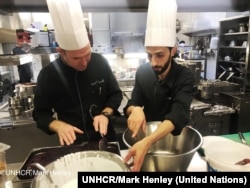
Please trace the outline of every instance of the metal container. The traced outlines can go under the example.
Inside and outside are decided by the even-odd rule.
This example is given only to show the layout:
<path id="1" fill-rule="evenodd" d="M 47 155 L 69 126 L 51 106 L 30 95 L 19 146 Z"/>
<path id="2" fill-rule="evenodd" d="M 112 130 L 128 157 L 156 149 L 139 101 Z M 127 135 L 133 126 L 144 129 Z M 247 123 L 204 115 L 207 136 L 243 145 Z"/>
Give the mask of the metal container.
<path id="1" fill-rule="evenodd" d="M 204 99 L 212 99 L 213 97 L 213 87 L 212 83 L 204 83 L 206 84 L 202 84 L 201 89 L 201 98 Z"/>
<path id="2" fill-rule="evenodd" d="M 148 152 L 145 157 L 141 170 L 141 171 L 152 172 L 157 172 L 176 171 L 174 172 L 186 171 L 194 154 L 201 146 L 203 141 L 202 136 L 198 131 L 193 128 L 186 126 L 188 127 L 184 127 L 180 135 L 176 136 L 169 134 L 151 146 Z M 129 129 L 125 129 L 127 130 L 123 134 L 123 140 L 126 145 L 130 147 L 136 142 L 144 137 L 144 134 L 142 133 L 135 138 L 132 138 L 132 133 Z M 156 130 L 160 123 L 161 122 L 148 122 L 147 125 L 146 135 L 150 134 Z"/>
<path id="3" fill-rule="evenodd" d="M 15 91 L 17 96 L 24 97 L 33 96 L 34 94 L 34 92 L 36 88 L 36 84 L 34 83 L 28 83 L 24 84 L 19 84 L 15 85 Z"/>
<path id="4" fill-rule="evenodd" d="M 239 23 L 239 32 L 246 32 L 245 24 L 243 23 Z"/>
<path id="5" fill-rule="evenodd" d="M 84 172 L 129 172 L 130 170 L 128 166 L 124 163 L 122 158 L 118 155 L 110 152 L 104 151 L 83 151 L 75 153 L 66 155 L 44 167 L 38 164 L 34 164 L 38 169 L 44 172 L 55 172 L 53 173 L 41 173 L 33 179 L 31 184 L 31 188 L 55 187 L 77 187 L 77 172 L 81 171 Z M 59 177 L 57 173 L 63 173 Z"/>
<path id="6" fill-rule="evenodd" d="M 84 142 L 80 145 L 59 146 L 35 148 L 29 153 L 20 169 L 20 172 L 24 171 L 35 170 L 37 169 L 32 167 L 31 163 L 38 163 L 44 167 L 48 165 L 54 161 L 66 155 L 84 151 L 99 151 L 99 141 L 93 141 L 89 142 Z M 119 142 L 108 142 L 107 145 L 106 151 L 120 156 Z M 30 172 L 31 173 L 18 173 L 17 177 L 18 177 L 19 180 L 25 180 L 34 178 L 35 174 Z M 53 141 L 52 139 L 50 142 Z M 45 145 L 47 144 L 42 144 Z"/>
<path id="7" fill-rule="evenodd" d="M 9 112 L 10 116 L 20 116 L 22 112 L 22 106 L 15 106 L 13 107 L 9 107 Z"/>

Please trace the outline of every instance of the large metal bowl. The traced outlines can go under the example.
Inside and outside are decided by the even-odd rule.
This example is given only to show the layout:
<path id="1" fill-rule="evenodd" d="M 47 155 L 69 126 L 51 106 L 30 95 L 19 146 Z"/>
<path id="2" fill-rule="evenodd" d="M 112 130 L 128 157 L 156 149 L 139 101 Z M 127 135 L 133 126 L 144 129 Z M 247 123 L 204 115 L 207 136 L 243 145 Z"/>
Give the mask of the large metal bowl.
<path id="1" fill-rule="evenodd" d="M 38 175 L 32 180 L 31 184 L 31 188 L 59 187 L 62 188 L 77 187 L 77 178 L 78 172 L 130 172 L 129 166 L 124 163 L 122 157 L 116 154 L 106 151 L 101 151 L 95 150 L 97 151 L 82 151 L 74 153 L 68 154 L 52 162 L 44 167 L 38 163 L 33 164 L 39 171 Z"/>
<path id="2" fill-rule="evenodd" d="M 180 135 L 176 136 L 169 134 L 151 146 L 148 152 L 145 157 L 141 170 L 141 171 L 152 172 L 158 172 L 171 171 L 180 172 L 186 171 L 195 152 L 201 147 L 203 140 L 202 135 L 198 131 L 188 126 L 184 127 Z M 126 145 L 130 148 L 133 144 L 140 140 L 145 136 L 141 131 L 136 138 L 132 138 L 132 132 L 127 128 L 123 134 L 123 140 Z M 147 125 L 146 136 L 150 134 L 156 130 L 160 123 L 161 122 L 148 122 Z"/>

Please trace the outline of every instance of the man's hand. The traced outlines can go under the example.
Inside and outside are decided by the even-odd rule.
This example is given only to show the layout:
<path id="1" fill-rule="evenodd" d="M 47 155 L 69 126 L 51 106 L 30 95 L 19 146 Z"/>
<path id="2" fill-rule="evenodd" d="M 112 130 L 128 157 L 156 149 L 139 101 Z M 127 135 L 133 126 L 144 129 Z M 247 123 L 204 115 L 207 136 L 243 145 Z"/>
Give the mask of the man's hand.
<path id="1" fill-rule="evenodd" d="M 96 132 L 100 131 L 98 132 L 102 135 L 106 135 L 107 133 L 109 120 L 108 117 L 107 117 L 102 114 L 94 116 L 93 121 L 93 125 Z"/>
<path id="2" fill-rule="evenodd" d="M 128 125 L 128 128 L 133 132 L 132 136 L 133 138 L 136 137 L 140 129 L 142 129 L 145 134 L 146 130 L 146 121 L 144 113 L 142 108 L 136 106 L 131 109 L 131 112 L 129 116 L 127 121 Z"/>
<path id="3" fill-rule="evenodd" d="M 133 167 L 131 169 L 132 172 L 139 172 L 143 163 L 145 157 L 147 153 L 150 146 L 150 145 L 147 141 L 143 139 L 143 140 L 137 142 L 129 149 L 128 153 L 124 159 L 124 162 L 127 163 L 133 158 Z"/>
<path id="4" fill-rule="evenodd" d="M 60 145 L 65 145 L 63 144 L 69 145 L 73 144 L 76 139 L 76 133 L 83 134 L 84 132 L 78 128 L 62 121 L 56 120 L 54 120 L 49 126 L 52 131 L 56 132 L 59 138 Z"/>

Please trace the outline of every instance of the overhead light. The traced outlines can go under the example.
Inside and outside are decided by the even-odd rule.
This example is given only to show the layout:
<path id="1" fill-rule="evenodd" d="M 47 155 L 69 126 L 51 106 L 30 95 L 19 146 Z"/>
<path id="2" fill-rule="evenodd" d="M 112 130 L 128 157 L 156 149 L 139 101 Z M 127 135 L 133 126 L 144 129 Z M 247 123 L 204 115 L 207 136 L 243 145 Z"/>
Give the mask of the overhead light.
<path id="1" fill-rule="evenodd" d="M 147 54 L 143 52 L 139 52 L 141 53 L 126 53 L 124 54 L 124 58 L 131 58 L 146 59 L 147 58 Z"/>
<path id="2" fill-rule="evenodd" d="M 108 54 L 101 54 L 107 59 L 116 59 L 117 58 L 117 54 L 110 53 Z"/>

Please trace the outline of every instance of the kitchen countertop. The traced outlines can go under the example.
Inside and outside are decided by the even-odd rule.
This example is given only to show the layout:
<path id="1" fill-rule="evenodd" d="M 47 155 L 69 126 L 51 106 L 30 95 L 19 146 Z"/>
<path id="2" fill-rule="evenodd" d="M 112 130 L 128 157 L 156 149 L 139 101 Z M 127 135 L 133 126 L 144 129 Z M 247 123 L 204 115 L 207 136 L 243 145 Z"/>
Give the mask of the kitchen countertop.
<path id="1" fill-rule="evenodd" d="M 30 185 L 31 181 L 29 180 L 24 180 L 26 181 L 20 180 L 18 179 L 16 175 L 18 171 L 21 167 L 23 163 L 13 163 L 7 165 L 7 177 L 1 176 L 0 177 L 0 182 L 7 181 L 11 181 L 13 185 L 13 188 L 30 188 Z M 206 161 L 202 159 L 198 153 L 196 151 L 193 157 L 187 170 L 189 172 L 206 172 L 207 170 Z M 121 150 L 121 155 L 123 158 L 126 154 L 128 150 Z M 8 188 L 7 186 L 6 188 Z"/>
<path id="2" fill-rule="evenodd" d="M 241 140 L 238 134 L 231 134 L 227 135 L 222 135 L 223 137 L 233 140 L 233 141 L 241 143 Z M 250 132 L 246 132 L 242 133 L 246 141 L 246 144 L 250 146 Z"/>
<path id="3" fill-rule="evenodd" d="M 19 163 L 15 163 L 7 164 L 7 176 L 0 176 L 0 182 L 8 181 L 12 181 L 13 183 L 13 188 L 29 188 L 30 186 L 31 181 L 22 181 L 18 180 L 17 176 L 16 176 L 18 171 L 21 167 L 23 163 L 21 162 Z M 193 157 L 191 161 L 187 170 L 187 172 L 207 172 L 207 162 L 202 158 L 198 152 L 195 152 Z M 220 135 L 226 138 L 230 139 L 237 142 L 241 142 L 241 141 L 238 134 L 232 134 L 228 135 Z M 250 144 L 250 132 L 245 132 L 243 134 L 246 140 L 247 144 Z M 126 148 L 125 150 L 121 150 L 121 156 L 124 158 L 128 151 Z"/>

